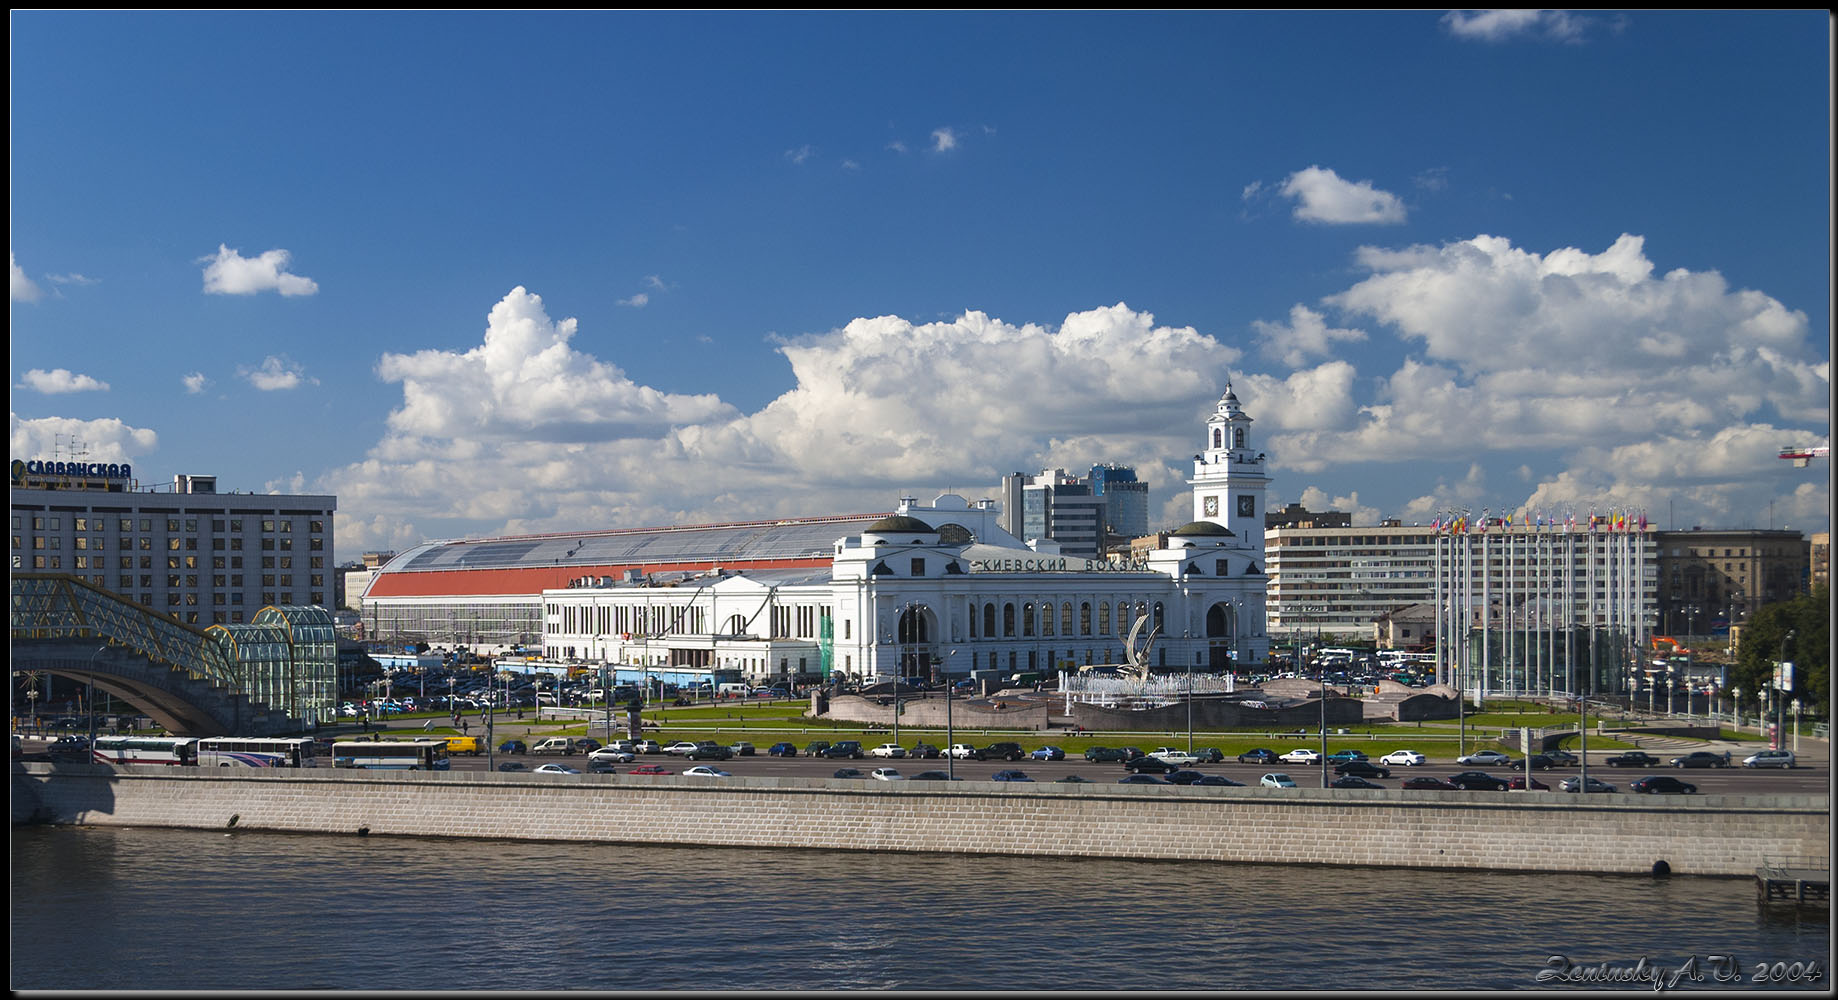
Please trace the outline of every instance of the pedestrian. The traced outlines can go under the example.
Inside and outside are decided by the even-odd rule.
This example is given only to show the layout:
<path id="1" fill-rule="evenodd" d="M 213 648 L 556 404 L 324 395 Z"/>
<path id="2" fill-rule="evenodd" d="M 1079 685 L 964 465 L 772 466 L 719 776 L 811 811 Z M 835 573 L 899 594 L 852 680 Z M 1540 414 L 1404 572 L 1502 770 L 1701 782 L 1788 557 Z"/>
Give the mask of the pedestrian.
<path id="1" fill-rule="evenodd" d="M 463 720 L 460 723 L 463 735 L 469 733 L 469 723 Z"/>

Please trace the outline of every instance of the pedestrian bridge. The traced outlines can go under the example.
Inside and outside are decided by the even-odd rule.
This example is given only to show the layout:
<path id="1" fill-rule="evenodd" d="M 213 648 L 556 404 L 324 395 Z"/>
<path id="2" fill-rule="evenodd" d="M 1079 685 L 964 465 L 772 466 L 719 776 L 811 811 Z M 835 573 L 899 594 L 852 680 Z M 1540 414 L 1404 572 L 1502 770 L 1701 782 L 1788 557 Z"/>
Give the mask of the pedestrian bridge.
<path id="1" fill-rule="evenodd" d="M 329 613 L 318 607 L 265 607 L 247 624 L 191 627 L 74 577 L 61 574 L 15 574 L 11 581 L 10 647 L 12 672 L 44 671 L 85 682 L 134 706 L 177 735 L 274 735 L 300 732 L 332 717 L 336 693 L 336 642 Z"/>

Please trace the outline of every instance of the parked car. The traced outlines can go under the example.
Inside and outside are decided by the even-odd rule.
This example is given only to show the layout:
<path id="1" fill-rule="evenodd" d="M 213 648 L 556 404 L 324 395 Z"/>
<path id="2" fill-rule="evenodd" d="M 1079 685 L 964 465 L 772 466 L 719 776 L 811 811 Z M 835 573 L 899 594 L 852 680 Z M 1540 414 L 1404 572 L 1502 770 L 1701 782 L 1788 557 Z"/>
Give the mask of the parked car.
<path id="1" fill-rule="evenodd" d="M 1763 750 L 1742 759 L 1742 766 L 1749 768 L 1764 768 L 1768 767 L 1793 768 L 1796 764 L 1795 754 L 1789 750 Z"/>
<path id="2" fill-rule="evenodd" d="M 1694 794 L 1697 790 L 1696 786 L 1665 774 L 1654 774 L 1641 777 L 1630 784 L 1630 791 L 1638 793 L 1655 794 Z"/>
<path id="3" fill-rule="evenodd" d="M 1631 750 L 1608 758 L 1605 762 L 1608 766 L 1617 767 L 1652 767 L 1661 763 L 1659 759 L 1639 750 Z"/>
<path id="4" fill-rule="evenodd" d="M 1171 785 L 1172 783 L 1163 778 L 1156 775 L 1141 773 L 1133 773 L 1118 779 L 1118 783 L 1131 784 Z"/>
<path id="5" fill-rule="evenodd" d="M 1034 780 L 1021 770 L 1004 770 L 996 772 L 990 780 L 1008 782 L 1030 782 Z"/>
<path id="6" fill-rule="evenodd" d="M 647 739 L 635 740 L 633 749 L 638 753 L 650 755 L 662 753 L 662 748 L 655 740 Z"/>
<path id="7" fill-rule="evenodd" d="M 941 755 L 940 748 L 920 741 L 908 753 L 908 757 L 914 759 L 938 759 Z"/>
<path id="8" fill-rule="evenodd" d="M 865 753 L 859 741 L 842 741 L 831 745 L 822 751 L 822 756 L 831 759 L 847 758 L 856 759 L 862 759 Z"/>
<path id="9" fill-rule="evenodd" d="M 968 744 L 953 744 L 946 751 L 946 756 L 956 759 L 975 759 L 977 755 L 977 748 Z"/>
<path id="10" fill-rule="evenodd" d="M 1061 748 L 1054 746 L 1044 746 L 1037 749 L 1030 754 L 1030 759 L 1042 761 L 1059 761 L 1065 759 L 1065 753 Z"/>
<path id="11" fill-rule="evenodd" d="M 1365 760 L 1348 760 L 1336 766 L 1334 770 L 1337 775 L 1365 778 L 1389 778 L 1391 775 L 1388 767 L 1373 764 Z"/>
<path id="12" fill-rule="evenodd" d="M 1588 785 L 1587 792 L 1592 793 L 1612 793 L 1617 791 L 1615 786 L 1591 776 L 1587 780 Z M 1575 793 L 1579 791 L 1579 779 L 1575 777 L 1563 779 L 1559 786 L 1562 791 Z"/>
<path id="13" fill-rule="evenodd" d="M 1294 781 L 1285 773 L 1265 773 L 1260 779 L 1260 787 L 1287 788 L 1297 787 Z"/>
<path id="14" fill-rule="evenodd" d="M 644 764 L 630 769 L 627 773 L 634 775 L 670 775 L 673 771 L 659 764 Z"/>
<path id="15" fill-rule="evenodd" d="M 1244 787 L 1244 783 L 1233 780 L 1217 774 L 1206 774 L 1191 783 L 1196 786 L 1223 786 Z"/>
<path id="16" fill-rule="evenodd" d="M 896 768 L 890 767 L 880 767 L 872 770 L 869 776 L 874 779 L 881 780 L 907 780 L 905 775 L 902 775 Z"/>
<path id="17" fill-rule="evenodd" d="M 830 741 L 817 740 L 809 742 L 803 749 L 802 753 L 807 756 L 821 756 L 831 745 Z"/>
<path id="18" fill-rule="evenodd" d="M 1346 775 L 1330 781 L 1330 787 L 1340 789 L 1380 789 L 1386 787 L 1355 775 Z"/>
<path id="19" fill-rule="evenodd" d="M 1215 747 L 1199 748 L 1193 752 L 1200 763 L 1223 763 L 1225 756 L 1222 751 Z"/>
<path id="20" fill-rule="evenodd" d="M 1145 756 L 1124 762 L 1123 766 L 1127 769 L 1136 773 L 1169 774 L 1181 768 L 1177 765 L 1153 756 Z"/>
<path id="21" fill-rule="evenodd" d="M 1694 751 L 1682 756 L 1671 758 L 1669 762 L 1673 768 L 1723 768 L 1729 766 L 1729 759 L 1722 754 L 1705 751 Z"/>
<path id="22" fill-rule="evenodd" d="M 682 756 L 697 748 L 699 744 L 697 741 L 679 740 L 663 746 L 663 753 L 671 755 Z"/>
<path id="23" fill-rule="evenodd" d="M 533 768 L 533 773 L 550 774 L 580 774 L 580 770 L 558 763 L 546 763 Z"/>
<path id="24" fill-rule="evenodd" d="M 842 768 L 834 772 L 831 777 L 845 779 L 856 779 L 864 777 L 863 772 L 854 768 Z"/>
<path id="25" fill-rule="evenodd" d="M 1506 754 L 1493 750 L 1481 750 L 1468 755 L 1459 757 L 1455 760 L 1458 765 L 1474 767 L 1498 767 L 1511 766 L 1512 758 Z"/>
<path id="26" fill-rule="evenodd" d="M 504 754 L 516 754 L 520 755 L 529 753 L 528 745 L 523 741 L 517 740 L 508 740 L 497 747 L 497 752 Z"/>
<path id="27" fill-rule="evenodd" d="M 1087 749 L 1084 753 L 1084 758 L 1089 762 L 1108 762 L 1113 761 L 1120 762 L 1128 759 L 1127 753 L 1120 749 L 1101 746 L 1094 746 Z"/>
<path id="28" fill-rule="evenodd" d="M 701 741 L 683 755 L 686 759 L 695 760 L 725 760 L 730 759 L 735 755 L 730 748 L 711 741 Z"/>
<path id="29" fill-rule="evenodd" d="M 1318 751 L 1308 748 L 1299 748 L 1282 754 L 1278 758 L 1281 762 L 1300 765 L 1318 765 L 1322 760 L 1322 754 Z"/>
<path id="30" fill-rule="evenodd" d="M 581 737 L 583 738 L 576 738 L 576 746 L 577 752 L 589 753 L 602 748 L 603 744 L 598 740 L 591 738 Z"/>
<path id="31" fill-rule="evenodd" d="M 867 755 L 882 758 L 904 758 L 907 752 L 902 745 L 894 743 L 886 743 L 874 747 L 867 751 Z"/>
<path id="32" fill-rule="evenodd" d="M 1237 757 L 1238 763 L 1271 764 L 1277 762 L 1278 756 L 1275 752 L 1266 748 L 1256 748 L 1251 750 L 1240 753 Z"/>
<path id="33" fill-rule="evenodd" d="M 1408 749 L 1400 749 L 1380 757 L 1380 763 L 1395 766 L 1420 766 L 1427 763 L 1427 757 L 1419 751 Z"/>
<path id="34" fill-rule="evenodd" d="M 1521 775 L 1516 775 L 1509 780 L 1509 790 L 1528 790 L 1528 782 L 1530 790 L 1550 790 L 1549 786 L 1536 779 Z"/>
<path id="35" fill-rule="evenodd" d="M 1478 771 L 1464 771 L 1449 777 L 1449 782 L 1458 788 L 1465 790 L 1494 790 L 1503 791 L 1508 789 L 1509 781 Z"/>
<path id="36" fill-rule="evenodd" d="M 756 748 L 752 743 L 743 741 L 732 743 L 729 748 L 735 756 L 752 756 L 756 755 Z"/>
<path id="37" fill-rule="evenodd" d="M 696 765 L 687 768 L 681 773 L 685 776 L 700 777 L 732 777 L 731 773 L 709 765 Z"/>
<path id="38" fill-rule="evenodd" d="M 1405 779 L 1401 784 L 1401 788 L 1416 790 L 1459 790 L 1459 787 L 1444 779 L 1426 775 L 1421 775 Z"/>
<path id="39" fill-rule="evenodd" d="M 1019 744 L 1012 742 L 995 742 L 977 751 L 976 760 L 998 760 L 1019 761 L 1027 754 Z"/>
<path id="40" fill-rule="evenodd" d="M 768 755 L 779 757 L 793 757 L 797 756 L 797 749 L 793 744 L 786 742 L 780 742 L 772 745 L 767 751 Z"/>

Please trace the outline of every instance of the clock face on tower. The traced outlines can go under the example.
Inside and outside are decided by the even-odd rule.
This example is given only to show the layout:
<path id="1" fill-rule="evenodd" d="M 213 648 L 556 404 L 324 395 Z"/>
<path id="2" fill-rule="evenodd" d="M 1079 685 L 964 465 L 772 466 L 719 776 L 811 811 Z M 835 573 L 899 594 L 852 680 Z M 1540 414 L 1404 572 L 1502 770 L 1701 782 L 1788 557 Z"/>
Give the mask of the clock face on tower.
<path id="1" fill-rule="evenodd" d="M 1216 517 L 1219 513 L 1219 502 L 1217 496 L 1207 496 L 1203 498 L 1203 514 L 1207 517 Z"/>
<path id="2" fill-rule="evenodd" d="M 1247 495 L 1238 497 L 1237 502 L 1237 515 L 1242 518 L 1250 518 L 1255 516 L 1255 497 Z"/>

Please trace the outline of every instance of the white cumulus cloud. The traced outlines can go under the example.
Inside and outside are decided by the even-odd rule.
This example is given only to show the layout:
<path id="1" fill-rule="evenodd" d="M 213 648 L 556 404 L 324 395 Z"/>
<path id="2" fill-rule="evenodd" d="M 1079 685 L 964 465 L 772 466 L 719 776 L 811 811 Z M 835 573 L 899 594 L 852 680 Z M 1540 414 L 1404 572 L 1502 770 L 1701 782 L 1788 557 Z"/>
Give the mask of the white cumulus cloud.
<path id="1" fill-rule="evenodd" d="M 203 272 L 204 291 L 208 294 L 249 295 L 273 290 L 287 297 L 313 295 L 319 290 L 317 284 L 311 279 L 288 272 L 292 256 L 284 249 L 269 250 L 253 258 L 245 258 L 237 251 L 220 244 L 218 252 L 212 257 L 200 258 L 206 265 Z"/>
<path id="2" fill-rule="evenodd" d="M 87 461 L 110 463 L 133 463 L 158 447 L 158 434 L 150 429 L 133 427 L 116 418 L 86 419 L 55 417 L 23 419 L 13 412 L 10 422 L 10 453 L 17 457 L 51 457 L 69 442 L 80 441 L 88 456 Z"/>
<path id="3" fill-rule="evenodd" d="M 18 387 L 48 394 L 60 394 L 91 391 L 109 391 L 110 385 L 87 375 L 73 373 L 67 369 L 59 368 L 51 370 L 33 369 L 24 373 Z"/>
<path id="4" fill-rule="evenodd" d="M 17 262 L 16 254 L 9 252 L 10 270 L 10 293 L 11 301 L 20 302 L 36 302 L 42 295 L 41 289 L 26 274 Z"/>
<path id="5" fill-rule="evenodd" d="M 304 384 L 318 384 L 317 380 L 306 375 L 303 368 L 299 364 L 284 356 L 267 356 L 260 366 L 253 368 L 242 367 L 238 372 L 256 388 L 263 391 L 281 391 L 294 389 Z M 189 389 L 192 381 L 189 376 L 186 381 Z"/>
<path id="6" fill-rule="evenodd" d="M 1400 223 L 1407 219 L 1403 202 L 1395 195 L 1375 188 L 1371 181 L 1350 182 L 1341 178 L 1334 170 L 1316 165 L 1289 175 L 1280 190 L 1281 194 L 1295 200 L 1294 217 L 1302 221 L 1331 224 Z"/>

